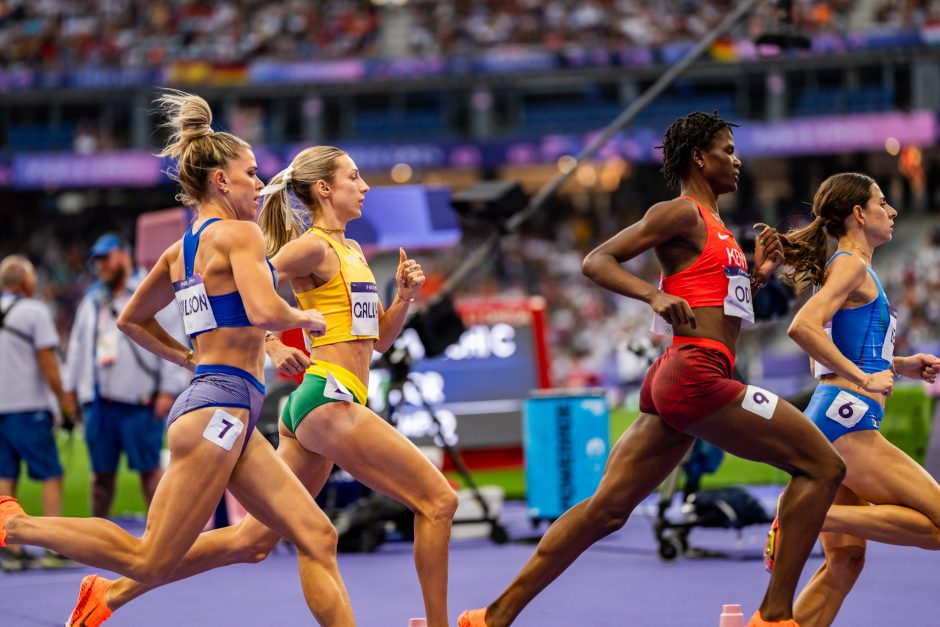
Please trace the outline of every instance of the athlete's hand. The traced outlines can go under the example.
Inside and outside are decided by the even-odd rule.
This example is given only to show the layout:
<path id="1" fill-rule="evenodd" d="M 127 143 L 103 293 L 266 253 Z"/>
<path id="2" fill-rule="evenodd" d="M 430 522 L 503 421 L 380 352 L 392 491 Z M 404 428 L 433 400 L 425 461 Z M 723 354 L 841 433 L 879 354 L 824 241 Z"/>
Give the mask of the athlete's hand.
<path id="1" fill-rule="evenodd" d="M 396 283 L 399 299 L 409 301 L 413 299 L 425 282 L 426 278 L 420 265 L 413 259 L 408 258 L 404 249 L 400 247 L 400 262 L 396 272 Z"/>
<path id="2" fill-rule="evenodd" d="M 325 319 L 321 313 L 313 308 L 309 310 L 303 310 L 304 318 L 299 326 L 304 329 L 308 330 L 311 336 L 316 337 L 320 337 L 324 335 L 326 331 L 326 323 Z"/>
<path id="3" fill-rule="evenodd" d="M 920 353 L 907 357 L 901 357 L 895 358 L 894 363 L 895 368 L 898 374 L 902 376 L 914 379 L 920 379 L 930 383 L 934 383 L 940 370 L 940 358 L 933 355 Z"/>
<path id="4" fill-rule="evenodd" d="M 763 282 L 767 282 L 784 260 L 784 254 L 779 235 L 773 227 L 766 226 L 756 238 L 754 258 L 755 276 Z"/>
<path id="5" fill-rule="evenodd" d="M 303 372 L 310 366 L 310 359 L 308 355 L 299 349 L 283 344 L 278 338 L 273 339 L 267 339 L 265 343 L 265 350 L 272 363 L 279 373 L 286 376 L 293 376 Z"/>
<path id="6" fill-rule="evenodd" d="M 863 385 L 861 386 L 865 391 L 886 396 L 890 396 L 893 390 L 894 380 L 894 373 L 890 370 L 885 370 L 876 373 L 870 374 Z"/>
<path id="7" fill-rule="evenodd" d="M 692 329 L 696 328 L 696 320 L 693 312 L 687 301 L 676 296 L 668 294 L 660 290 L 650 301 L 650 306 L 656 314 L 660 316 L 674 328 L 679 325 L 690 325 Z"/>

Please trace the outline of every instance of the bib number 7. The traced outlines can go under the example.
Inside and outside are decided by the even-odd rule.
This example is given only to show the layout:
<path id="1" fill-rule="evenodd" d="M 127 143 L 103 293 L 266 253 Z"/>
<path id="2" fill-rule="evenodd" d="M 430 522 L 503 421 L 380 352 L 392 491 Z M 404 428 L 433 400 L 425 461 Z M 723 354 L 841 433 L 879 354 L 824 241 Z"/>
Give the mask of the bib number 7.
<path id="1" fill-rule="evenodd" d="M 230 450 L 244 429 L 244 423 L 238 418 L 221 409 L 217 409 L 204 430 L 203 437 L 207 440 L 228 451 Z"/>

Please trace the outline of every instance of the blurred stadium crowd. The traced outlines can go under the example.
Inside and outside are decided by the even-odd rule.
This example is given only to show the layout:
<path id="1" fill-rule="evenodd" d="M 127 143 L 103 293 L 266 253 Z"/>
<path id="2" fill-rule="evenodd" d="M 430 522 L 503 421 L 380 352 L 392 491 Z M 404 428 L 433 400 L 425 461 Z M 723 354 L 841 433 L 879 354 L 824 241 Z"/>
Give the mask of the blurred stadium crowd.
<path id="1" fill-rule="evenodd" d="M 555 51 L 570 46 L 613 48 L 640 45 L 661 45 L 700 38 L 727 14 L 734 3 L 729 0 L 585 0 L 339 0 L 315 3 L 298 0 L 272 3 L 249 0 L 210 1 L 206 0 L 3 0 L 0 4 L 0 68 L 149 67 L 179 61 L 240 62 L 250 60 L 336 59 L 355 56 L 378 57 L 406 54 L 429 55 L 461 55 L 490 49 L 494 46 L 531 46 Z M 809 35 L 883 29 L 916 29 L 940 17 L 940 3 L 935 0 L 854 2 L 846 0 L 797 0 L 794 21 Z M 761 33 L 769 7 L 747 23 L 747 36 Z M 399 9 L 393 19 L 379 19 L 384 7 Z"/>
<path id="2" fill-rule="evenodd" d="M 0 0 L 0 74 L 96 68 L 149 68 L 193 61 L 217 63 L 281 62 L 439 55 L 450 58 L 522 48 L 556 52 L 577 48 L 618 49 L 695 41 L 722 19 L 735 3 L 728 0 L 477 0 L 358 0 L 261 2 L 257 0 Z M 554 381 L 559 385 L 616 384 L 637 378 L 646 359 L 649 316 L 642 305 L 590 287 L 580 274 L 580 260 L 594 245 L 637 218 L 652 194 L 631 194 L 616 183 L 596 195 L 621 195 L 615 200 L 581 202 L 574 193 L 546 208 L 552 213 L 523 234 L 505 238 L 498 259 L 464 286 L 459 296 L 541 294 L 548 300 Z M 699 107 L 763 118 L 899 110 L 908 105 L 914 75 L 897 72 L 887 64 L 871 83 L 872 74 L 853 66 L 856 86 L 831 86 L 829 68 L 820 68 L 807 84 L 788 78 L 791 95 L 781 94 L 785 82 L 760 75 L 751 87 L 742 79 L 733 92 L 702 79 L 702 93 L 686 84 L 655 106 L 666 120 Z M 94 277 L 86 257 L 91 241 L 105 230 L 133 233 L 132 214 L 108 224 L 119 212 L 43 219 L 26 210 L 0 243 L 0 254 L 19 252 L 35 260 L 40 276 L 40 297 L 54 305 L 58 328 L 66 338 L 78 302 Z M 940 0 L 796 0 L 794 18 L 803 33 L 815 38 L 832 34 L 850 38 L 865 33 L 940 30 Z M 881 267 L 889 294 L 900 310 L 898 351 L 935 339 L 940 325 L 940 232 L 920 243 L 915 232 L 891 248 L 917 252 Z M 108 135 L 108 125 L 77 126 L 62 145 L 50 140 L 17 143 L 14 131 L 33 128 L 28 103 L 9 116 L 3 146 L 7 154 L 68 149 L 82 155 L 134 144 L 122 113 L 110 112 L 110 129 L 121 129 L 121 139 Z M 622 109 L 623 94 L 596 110 L 564 102 L 539 101 L 523 92 L 505 98 L 529 116 L 528 131 L 570 132 L 561 116 L 584 111 L 593 130 Z M 935 152 L 923 158 L 917 150 L 919 184 L 909 172 L 885 187 L 904 218 L 906 210 L 935 217 L 940 205 L 936 182 L 928 183 L 939 167 Z M 240 120 L 253 107 L 234 100 L 221 114 L 223 125 L 250 140 L 267 140 L 270 127 L 299 131 L 295 121 L 276 124 L 277 105 L 255 119 Z M 804 213 L 811 194 L 809 179 L 791 192 L 788 207 L 769 207 L 782 227 L 790 214 Z M 767 217 L 767 205 L 757 210 L 758 180 L 732 217 L 742 228 Z M 422 262 L 437 272 L 438 285 L 464 255 L 449 250 L 421 252 Z M 741 36 L 750 39 L 766 29 L 773 8 L 766 2 L 745 25 Z M 832 110 L 832 100 L 821 99 L 803 107 L 803 96 L 830 92 L 847 102 L 843 111 Z M 650 256 L 635 260 L 635 270 L 655 282 L 658 269 Z M 469 142 L 477 140 L 473 115 L 486 94 L 470 93 Z M 71 115 L 78 120 L 102 117 L 103 103 L 93 103 Z M 887 95 L 874 104 L 863 101 L 860 85 Z M 773 95 L 795 101 L 792 110 L 774 112 Z M 326 101 L 294 99 L 304 116 Z M 651 165 L 634 177 L 636 187 L 655 175 Z M 384 110 L 373 130 L 378 133 L 390 126 Z M 542 128 L 535 123 L 539 110 L 551 106 Z M 330 135 L 331 119 L 326 120 L 325 140 L 344 139 Z M 811 178 L 792 166 L 789 178 Z M 165 184 L 152 196 L 170 197 Z M 923 35 L 915 45 L 927 46 L 932 39 Z M 472 241 L 461 242 L 461 253 L 469 252 Z M 337 101 L 337 109 L 349 108 L 347 101 Z M 484 178 L 498 174 L 488 166 Z M 370 109 L 355 112 L 365 119 Z M 161 199 L 150 205 L 167 206 Z"/>

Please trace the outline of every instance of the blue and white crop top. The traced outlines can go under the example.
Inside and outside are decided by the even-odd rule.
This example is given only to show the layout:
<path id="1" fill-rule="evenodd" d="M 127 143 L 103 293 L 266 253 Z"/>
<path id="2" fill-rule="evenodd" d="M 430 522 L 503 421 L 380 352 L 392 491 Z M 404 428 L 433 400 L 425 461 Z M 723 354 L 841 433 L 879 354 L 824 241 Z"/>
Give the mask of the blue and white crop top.
<path id="1" fill-rule="evenodd" d="M 210 225 L 222 219 L 213 218 L 206 221 L 194 235 L 189 228 L 184 234 L 182 246 L 184 259 L 185 275 L 184 279 L 174 283 L 177 303 L 180 308 L 186 332 L 191 338 L 215 328 L 226 327 L 239 327 L 252 326 L 238 291 L 216 296 L 207 295 L 200 275 L 194 275 L 194 263 L 201 234 Z M 277 273 L 270 261 L 266 259 L 272 274 L 273 283 L 277 288 Z"/>
<path id="2" fill-rule="evenodd" d="M 839 309 L 824 329 L 841 353 L 867 374 L 888 370 L 891 366 L 894 350 L 897 316 L 896 311 L 890 306 L 881 282 L 875 272 L 868 266 L 868 271 L 877 286 L 878 292 L 877 296 L 867 304 L 849 309 Z M 817 378 L 833 372 L 816 362 L 814 374 Z M 826 263 L 827 268 L 837 256 L 851 253 L 844 251 L 837 251 Z"/>

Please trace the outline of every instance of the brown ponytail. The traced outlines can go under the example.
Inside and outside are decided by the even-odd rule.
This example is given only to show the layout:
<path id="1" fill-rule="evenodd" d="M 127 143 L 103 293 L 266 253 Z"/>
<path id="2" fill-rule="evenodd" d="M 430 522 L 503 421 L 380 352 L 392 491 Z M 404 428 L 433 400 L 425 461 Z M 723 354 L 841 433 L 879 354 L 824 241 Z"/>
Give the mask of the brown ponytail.
<path id="1" fill-rule="evenodd" d="M 814 197 L 813 206 L 814 221 L 808 225 L 780 235 L 785 257 L 785 262 L 791 269 L 784 273 L 784 278 L 793 284 L 799 294 L 811 285 L 821 285 L 825 277 L 825 266 L 829 257 L 829 237 L 837 240 L 847 232 L 845 222 L 856 205 L 865 206 L 871 198 L 872 188 L 876 181 L 862 173 L 846 172 L 828 177 L 819 187 Z"/>

